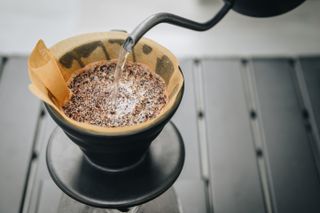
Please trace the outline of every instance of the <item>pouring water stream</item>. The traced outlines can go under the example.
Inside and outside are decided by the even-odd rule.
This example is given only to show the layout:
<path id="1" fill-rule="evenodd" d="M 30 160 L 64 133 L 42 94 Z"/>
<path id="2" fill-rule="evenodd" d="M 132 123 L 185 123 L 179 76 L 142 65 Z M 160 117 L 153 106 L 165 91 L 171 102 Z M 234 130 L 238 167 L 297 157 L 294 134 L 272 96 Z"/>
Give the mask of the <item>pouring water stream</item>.
<path id="1" fill-rule="evenodd" d="M 234 0 L 225 0 L 222 7 L 215 16 L 206 22 L 202 23 L 196 22 L 173 14 L 167 13 L 159 13 L 152 15 L 139 24 L 134 30 L 127 38 L 121 47 L 119 53 L 118 60 L 115 71 L 114 76 L 114 80 L 112 88 L 112 104 L 116 110 L 116 105 L 119 88 L 119 84 L 126 61 L 129 54 L 138 41 L 142 38 L 143 35 L 156 25 L 162 23 L 167 23 L 186 28 L 198 31 L 205 31 L 211 28 L 219 22 L 227 13 L 232 7 L 234 3 Z"/>

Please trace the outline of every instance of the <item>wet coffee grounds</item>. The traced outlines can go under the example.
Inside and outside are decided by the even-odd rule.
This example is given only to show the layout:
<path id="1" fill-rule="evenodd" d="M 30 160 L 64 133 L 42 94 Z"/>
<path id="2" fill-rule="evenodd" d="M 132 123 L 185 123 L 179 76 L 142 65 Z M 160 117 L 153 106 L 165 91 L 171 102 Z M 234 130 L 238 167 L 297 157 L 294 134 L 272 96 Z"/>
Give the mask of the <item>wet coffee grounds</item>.
<path id="1" fill-rule="evenodd" d="M 68 86 L 72 92 L 70 100 L 63 105 L 63 111 L 68 117 L 77 121 L 104 127 L 114 127 L 129 126 L 141 123 L 156 117 L 167 102 L 167 97 L 165 93 L 165 84 L 162 78 L 157 74 L 150 72 L 149 68 L 143 64 L 137 63 L 127 62 L 120 79 L 118 89 L 117 98 L 113 100 L 112 95 L 114 91 L 113 83 L 114 79 L 114 73 L 116 65 L 116 61 L 103 61 L 90 64 L 83 68 L 80 73 L 72 78 Z"/>

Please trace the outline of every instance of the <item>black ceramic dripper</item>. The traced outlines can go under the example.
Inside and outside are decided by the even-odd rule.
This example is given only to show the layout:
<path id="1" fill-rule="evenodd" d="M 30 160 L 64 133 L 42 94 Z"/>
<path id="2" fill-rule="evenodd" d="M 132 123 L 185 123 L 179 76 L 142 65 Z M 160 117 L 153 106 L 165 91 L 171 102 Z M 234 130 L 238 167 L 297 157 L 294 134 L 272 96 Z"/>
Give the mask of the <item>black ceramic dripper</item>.
<path id="1" fill-rule="evenodd" d="M 148 39 L 142 39 L 132 52 L 130 60 L 147 64 L 151 69 L 163 78 L 167 86 L 168 103 L 154 120 L 147 121 L 142 125 L 122 128 L 102 128 L 91 125 L 76 122 L 66 117 L 62 110 L 45 103 L 46 108 L 50 115 L 59 127 L 51 135 L 47 148 L 47 164 L 50 175 L 60 189 L 75 200 L 93 207 L 123 209 L 144 203 L 155 198 L 170 188 L 181 172 L 184 162 L 184 144 L 178 130 L 170 121 L 181 102 L 184 90 L 184 79 L 176 58 L 165 48 Z M 63 76 L 70 76 L 85 64 L 101 60 L 108 60 L 117 57 L 117 52 L 127 35 L 119 32 L 107 32 L 82 35 L 59 42 L 59 43 L 50 49 L 62 66 L 61 72 Z M 53 96 L 47 97 L 53 101 Z"/>
<path id="2" fill-rule="evenodd" d="M 156 117 L 140 124 L 126 127 L 103 127 L 95 126 L 90 124 L 77 122 L 67 117 L 59 104 L 52 106 L 56 102 L 53 96 L 54 92 L 50 91 L 46 100 L 50 99 L 52 103 L 46 103 L 45 105 L 50 115 L 72 141 L 79 146 L 87 160 L 93 165 L 108 170 L 124 170 L 136 165 L 143 159 L 152 141 L 159 135 L 163 128 L 173 115 L 177 109 L 181 101 L 184 89 L 184 83 L 183 76 L 177 61 L 173 54 L 159 44 L 148 39 L 145 39 L 137 45 L 129 56 L 128 60 L 145 64 L 153 72 L 157 73 L 164 81 L 166 85 L 166 90 L 165 92 L 168 97 L 167 103 Z M 63 80 L 68 81 L 74 73 L 87 64 L 103 60 L 109 60 L 117 58 L 121 47 L 128 34 L 121 32 L 107 32 L 105 33 L 98 33 L 86 34 L 70 38 L 62 41 L 51 48 L 51 52 L 60 64 L 60 69 L 55 72 L 60 72 L 66 78 Z M 37 85 L 37 79 L 31 79 L 34 85 Z"/>

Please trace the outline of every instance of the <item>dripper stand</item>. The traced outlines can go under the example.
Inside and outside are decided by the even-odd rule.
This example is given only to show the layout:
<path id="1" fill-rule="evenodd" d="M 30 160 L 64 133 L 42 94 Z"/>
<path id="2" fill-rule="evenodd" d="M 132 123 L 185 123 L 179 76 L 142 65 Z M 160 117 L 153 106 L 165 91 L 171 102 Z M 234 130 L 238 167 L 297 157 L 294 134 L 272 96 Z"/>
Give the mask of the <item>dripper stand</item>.
<path id="1" fill-rule="evenodd" d="M 77 212 L 105 213 L 124 212 L 163 212 L 164 208 L 166 213 L 180 213 L 179 207 L 176 195 L 171 187 L 179 175 L 183 167 L 185 155 L 183 140 L 178 130 L 172 122 L 168 122 L 161 132 L 151 144 L 147 151 L 141 159 L 133 165 L 119 169 L 109 169 L 105 167 L 97 165 L 90 160 L 79 147 L 68 138 L 61 128 L 57 127 L 52 133 L 48 143 L 46 159 L 49 172 L 56 185 L 67 195 L 62 200 L 64 206 L 61 212 L 73 212 L 72 208 Z"/>

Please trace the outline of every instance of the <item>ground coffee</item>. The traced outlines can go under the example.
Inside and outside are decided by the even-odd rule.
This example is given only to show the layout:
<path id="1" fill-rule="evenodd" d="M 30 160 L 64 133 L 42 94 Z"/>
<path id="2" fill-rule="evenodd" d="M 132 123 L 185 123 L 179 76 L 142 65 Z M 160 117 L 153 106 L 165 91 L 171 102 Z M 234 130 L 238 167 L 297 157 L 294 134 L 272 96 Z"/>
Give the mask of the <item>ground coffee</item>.
<path id="1" fill-rule="evenodd" d="M 165 93 L 165 84 L 162 78 L 158 75 L 149 71 L 148 67 L 142 64 L 138 63 L 127 62 L 120 79 L 117 97 L 113 104 L 112 100 L 114 73 L 116 65 L 116 61 L 100 61 L 88 65 L 81 70 L 79 74 L 75 75 L 69 82 L 69 87 L 73 94 L 68 102 L 63 106 L 63 110 L 66 115 L 74 120 L 104 127 L 112 127 L 129 126 L 144 122 L 157 116 L 165 105 L 167 101 L 167 97 Z"/>

